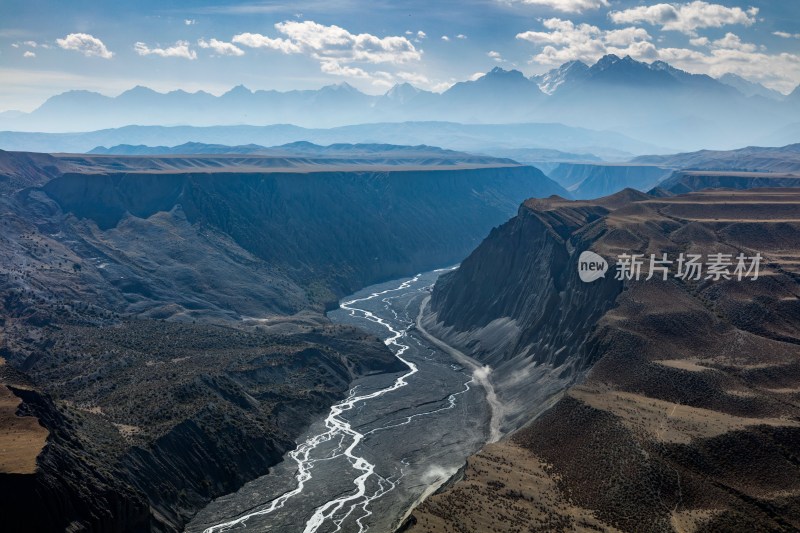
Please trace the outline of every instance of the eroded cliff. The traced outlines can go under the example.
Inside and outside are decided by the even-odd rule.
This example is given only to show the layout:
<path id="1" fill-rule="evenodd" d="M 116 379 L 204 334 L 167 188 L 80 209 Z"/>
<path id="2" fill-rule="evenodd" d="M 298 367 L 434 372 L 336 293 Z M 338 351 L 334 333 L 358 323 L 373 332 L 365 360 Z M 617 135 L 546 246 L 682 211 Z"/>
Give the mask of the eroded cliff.
<path id="1" fill-rule="evenodd" d="M 611 531 L 790 531 L 798 528 L 800 413 L 800 279 L 797 259 L 800 248 L 800 193 L 793 189 L 758 189 L 749 191 L 709 191 L 664 199 L 626 193 L 594 202 L 528 201 L 516 219 L 492 234 L 464 264 L 435 289 L 431 326 L 451 342 L 496 366 L 490 377 L 519 360 L 542 360 L 543 366 L 553 359 L 550 321 L 523 317 L 545 317 L 570 329 L 570 317 L 585 317 L 568 357 L 574 367 L 588 368 L 548 411 L 529 404 L 526 424 L 499 443 L 491 445 L 469 460 L 462 480 L 419 506 L 408 523 L 412 531 L 562 531 L 580 529 Z M 574 252 L 567 263 L 553 262 L 536 275 L 540 261 L 554 255 L 543 244 L 558 239 L 508 239 L 528 219 L 574 219 L 576 211 L 607 210 L 595 220 L 571 225 L 563 241 L 595 251 L 610 261 L 612 273 L 619 254 L 708 254 L 763 254 L 765 261 L 758 279 L 676 279 L 675 264 L 668 279 L 602 281 L 562 288 L 593 293 L 595 314 L 586 315 L 587 299 L 566 298 L 554 280 L 577 270 Z M 501 388 L 539 389 L 540 382 L 519 370 L 517 383 L 509 377 L 495 386 Z M 518 327 L 497 338 L 481 334 L 481 328 L 498 320 L 515 321 Z M 496 288 L 462 307 L 465 292 L 485 282 Z M 529 351 L 522 338 L 540 340 L 540 348 Z M 559 298 L 559 310 L 543 306 L 550 298 Z M 528 301 L 539 307 L 531 310 L 518 303 Z"/>

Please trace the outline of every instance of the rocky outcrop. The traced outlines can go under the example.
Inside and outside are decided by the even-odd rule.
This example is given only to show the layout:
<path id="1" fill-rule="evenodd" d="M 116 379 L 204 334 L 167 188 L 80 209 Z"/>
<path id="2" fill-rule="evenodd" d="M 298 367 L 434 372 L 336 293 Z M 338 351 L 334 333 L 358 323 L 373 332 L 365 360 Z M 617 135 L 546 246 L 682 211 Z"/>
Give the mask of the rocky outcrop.
<path id="1" fill-rule="evenodd" d="M 59 408 L 50 396 L 27 385 L 19 386 L 20 381 L 30 382 L 23 376 L 16 372 L 10 389 L 23 401 L 18 411 L 21 416 L 35 417 L 48 432 L 46 444 L 37 457 L 37 469 L 29 473 L 0 473 L 0 509 L 4 518 L 4 531 L 64 531 L 70 529 L 100 531 L 133 531 L 150 529 L 152 522 L 146 498 L 132 489 L 108 464 L 104 465 L 91 456 L 91 449 L 83 439 L 82 420 L 71 413 Z M 8 372 L 13 370 L 7 368 L 3 380 L 5 384 L 9 382 Z"/>
<path id="2" fill-rule="evenodd" d="M 444 338 L 492 364 L 498 398 L 541 387 L 541 368 L 556 360 L 562 367 L 589 370 L 571 381 L 548 379 L 547 384 L 571 385 L 549 409 L 529 404 L 524 427 L 469 459 L 463 479 L 414 510 L 410 531 L 476 531 L 490 523 L 493 531 L 518 531 L 520 523 L 535 531 L 590 529 L 604 531 L 792 531 L 798 528 L 800 413 L 797 401 L 800 390 L 800 315 L 797 255 L 800 245 L 800 192 L 796 189 L 709 191 L 661 199 L 629 192 L 595 202 L 528 201 L 515 219 L 492 234 L 467 261 L 434 289 L 431 324 Z M 639 279 L 558 284 L 557 280 L 574 278 L 575 254 L 562 254 L 570 261 L 554 260 L 559 226 L 564 229 L 563 242 L 594 251 L 610 261 L 612 274 L 619 254 L 701 254 L 705 264 L 714 253 L 765 257 L 758 279 L 677 278 L 674 263 L 667 278 Z M 552 324 L 563 323 L 568 333 L 566 361 L 555 358 L 553 340 L 559 337 Z M 503 373 L 504 366 L 543 359 L 514 381 Z M 535 240 L 518 231 L 526 222 L 552 236 Z M 504 335 L 486 335 L 493 325 L 514 322 Z M 484 282 L 495 290 L 469 294 Z"/>
<path id="3" fill-rule="evenodd" d="M 37 382 L 46 383 L 59 399 L 33 389 L 13 389 L 23 399 L 21 413 L 34 416 L 50 432 L 34 473 L 23 475 L 0 474 L 0 486 L 5 496 L 0 502 L 6 531 L 63 531 L 67 529 L 95 531 L 181 531 L 187 521 L 212 499 L 234 491 L 253 478 L 263 475 L 291 449 L 299 433 L 332 403 L 342 398 L 355 377 L 375 372 L 393 372 L 405 368 L 380 341 L 349 327 L 322 327 L 294 333 L 270 334 L 263 331 L 151 321 L 130 321 L 106 328 L 63 326 L 27 346 L 13 345 L 14 350 L 38 350 L 40 355 L 28 372 Z"/>
<path id="4" fill-rule="evenodd" d="M 492 368 L 492 380 L 506 407 L 504 429 L 508 431 L 518 427 L 588 369 L 596 356 L 585 343 L 596 322 L 612 305 L 623 286 L 610 275 L 590 285 L 580 281 L 575 267 L 578 258 L 605 230 L 601 225 L 592 225 L 609 213 L 614 200 L 597 203 L 570 203 L 555 197 L 547 200 L 530 200 L 521 206 L 516 217 L 490 233 L 486 240 L 453 272 L 442 276 L 435 286 L 431 301 L 431 314 L 423 321 L 434 334 Z M 644 195 L 629 190 L 615 198 Z"/>

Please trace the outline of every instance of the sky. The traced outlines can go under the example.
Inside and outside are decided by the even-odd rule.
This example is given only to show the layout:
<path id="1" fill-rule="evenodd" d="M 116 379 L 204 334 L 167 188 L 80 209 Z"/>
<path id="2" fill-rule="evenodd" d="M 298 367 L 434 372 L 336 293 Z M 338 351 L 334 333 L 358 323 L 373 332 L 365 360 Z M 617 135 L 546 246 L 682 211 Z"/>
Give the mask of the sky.
<path id="1" fill-rule="evenodd" d="M 140 84 L 162 92 L 179 89 L 220 94 L 239 84 L 255 89 L 313 89 L 344 81 L 370 94 L 381 94 L 397 83 L 407 82 L 426 90 L 443 91 L 457 81 L 472 79 L 497 66 L 537 75 L 572 59 L 592 63 L 608 52 L 649 62 L 660 59 L 687 71 L 718 76 L 730 72 L 788 94 L 800 81 L 800 0 L 780 0 L 663 2 L 632 0 L 321 0 L 232 2 L 221 0 L 185 2 L 175 0 L 97 1 L 75 0 L 2 0 L 0 7 L 0 110 L 33 110 L 54 94 L 79 88 L 113 96 Z"/>

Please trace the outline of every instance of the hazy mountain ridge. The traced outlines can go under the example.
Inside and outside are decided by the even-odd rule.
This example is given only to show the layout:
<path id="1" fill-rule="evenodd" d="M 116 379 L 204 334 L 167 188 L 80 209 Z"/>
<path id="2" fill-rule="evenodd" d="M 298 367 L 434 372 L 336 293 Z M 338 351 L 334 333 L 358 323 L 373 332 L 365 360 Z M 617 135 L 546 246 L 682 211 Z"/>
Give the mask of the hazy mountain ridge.
<path id="1" fill-rule="evenodd" d="M 489 163 L 515 163 L 511 160 L 481 156 L 425 145 L 412 146 L 374 143 L 337 143 L 325 146 L 305 141 L 297 141 L 281 145 L 269 147 L 253 144 L 234 146 L 193 142 L 189 142 L 176 146 L 118 145 L 107 148 L 100 146 L 88 151 L 87 155 L 250 155 L 270 157 L 305 156 L 311 158 L 360 159 L 395 158 L 399 160 L 430 160 L 438 158 L 442 161 L 483 161 Z"/>
<path id="2" fill-rule="evenodd" d="M 783 103 L 773 98 L 751 98 L 728 83 L 707 76 L 687 73 L 658 60 L 650 64 L 607 54 L 590 67 L 573 61 L 545 74 L 528 79 L 520 71 L 496 68 L 475 80 L 460 82 L 440 94 L 420 90 L 404 83 L 379 96 L 366 95 L 345 83 L 327 86 L 315 91 L 252 91 L 240 86 L 218 97 L 202 92 L 175 91 L 163 94 L 139 86 L 113 98 L 85 91 L 72 91 L 52 97 L 39 108 L 25 116 L 0 116 L 0 129 L 29 131 L 65 131 L 101 129 L 131 125 L 214 125 L 290 123 L 308 127 L 332 127 L 344 124 L 418 120 L 462 121 L 480 123 L 557 122 L 621 131 L 661 146 L 678 137 L 689 148 L 709 138 L 708 132 L 717 131 L 720 144 L 747 144 L 800 119 L 792 94 Z M 734 118 L 724 111 L 735 108 L 739 111 Z M 745 93 L 753 93 L 753 86 L 746 86 Z M 643 116 L 648 118 L 647 125 L 640 124 Z M 674 135 L 682 127 L 683 136 Z"/>
<path id="3" fill-rule="evenodd" d="M 296 142 L 309 142 L 320 145 L 329 145 L 337 143 L 372 143 L 415 146 L 421 144 L 480 154 L 490 154 L 493 149 L 553 149 L 593 154 L 609 160 L 626 160 L 634 154 L 665 153 L 672 151 L 615 132 L 568 126 L 556 123 L 472 124 L 427 121 L 415 122 L 360 124 L 327 129 L 309 129 L 286 124 L 267 126 L 219 126 L 203 127 L 181 126 L 170 127 L 156 126 L 128 126 L 117 129 L 72 133 L 0 132 L 0 149 L 20 151 L 84 153 L 97 147 L 123 144 L 157 146 L 173 146 L 191 142 L 210 144 L 276 146 Z"/>
<path id="4" fill-rule="evenodd" d="M 656 196 L 667 196 L 711 189 L 721 189 L 740 190 L 770 188 L 776 189 L 781 188 L 793 188 L 800 187 L 800 174 L 745 172 L 706 171 L 677 171 L 668 178 L 658 184 L 649 193 Z"/>
<path id="5" fill-rule="evenodd" d="M 779 101 L 783 100 L 786 96 L 779 92 L 765 87 L 760 84 L 752 82 L 734 74 L 729 73 L 718 78 L 719 81 L 736 89 L 747 97 L 758 96 Z"/>
<path id="6" fill-rule="evenodd" d="M 661 90 L 683 86 L 711 89 L 723 93 L 732 94 L 730 85 L 706 75 L 689 73 L 674 67 L 663 61 L 648 63 L 637 61 L 628 56 L 621 58 L 613 54 L 608 54 L 590 66 L 578 61 L 572 61 L 539 76 L 533 76 L 531 80 L 548 88 L 547 94 L 561 94 L 590 86 L 615 85 L 630 88 L 647 86 Z"/>
<path id="7" fill-rule="evenodd" d="M 627 164 L 623 165 L 571 163 L 561 163 L 546 174 L 555 180 L 569 191 L 575 199 L 586 199 L 603 197 L 628 188 L 644 191 L 650 190 L 673 173 L 673 169 L 652 165 L 653 166 Z"/>
<path id="8" fill-rule="evenodd" d="M 550 177 L 569 190 L 576 199 L 597 198 L 615 193 L 626 188 L 631 188 L 644 192 L 653 190 L 658 195 L 678 194 L 709 188 L 728 187 L 738 189 L 761 187 L 791 187 L 796 182 L 794 178 L 800 177 L 800 145 L 795 144 L 781 147 L 750 147 L 727 151 L 706 150 L 680 154 L 639 156 L 626 163 L 609 163 L 589 164 L 585 162 L 562 161 L 557 164 L 541 165 Z"/>
<path id="9" fill-rule="evenodd" d="M 585 71 L 560 84 L 546 105 L 537 110 L 538 116 L 544 119 L 556 119 L 566 124 L 582 124 L 589 127 L 597 127 L 602 124 L 607 128 L 661 144 L 679 141 L 688 147 L 707 147 L 709 138 L 722 148 L 751 144 L 757 139 L 772 134 L 791 122 L 796 122 L 800 109 L 790 103 L 788 98 L 782 102 L 760 98 L 749 98 L 734 88 L 708 76 L 691 74 L 659 61 L 650 64 L 608 54 Z M 785 138 L 780 144 L 792 143 L 797 139 Z M 738 111 L 734 114 L 730 113 L 731 108 Z"/>
<path id="10" fill-rule="evenodd" d="M 750 146 L 738 149 L 725 151 L 713 150 L 703 150 L 695 152 L 666 155 L 639 156 L 631 160 L 631 163 L 652 164 L 687 170 L 693 169 L 747 171 L 782 172 L 800 172 L 800 143 L 777 147 L 770 147 Z"/>

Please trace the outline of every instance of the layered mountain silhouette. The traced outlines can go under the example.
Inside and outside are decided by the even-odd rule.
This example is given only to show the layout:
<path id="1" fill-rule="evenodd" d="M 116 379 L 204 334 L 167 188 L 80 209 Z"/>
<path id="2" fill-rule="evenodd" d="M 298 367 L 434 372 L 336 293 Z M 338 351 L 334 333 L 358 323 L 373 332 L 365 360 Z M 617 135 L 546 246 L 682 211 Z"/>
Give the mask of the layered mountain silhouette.
<path id="1" fill-rule="evenodd" d="M 539 161 L 543 154 L 532 153 L 531 149 L 570 151 L 564 157 L 569 160 L 582 159 L 626 160 L 636 154 L 668 153 L 675 151 L 638 140 L 616 132 L 596 130 L 554 123 L 474 124 L 436 121 L 358 124 L 333 128 L 306 128 L 285 124 L 262 126 L 211 126 L 205 127 L 183 126 L 135 126 L 76 133 L 0 132 L 0 149 L 15 151 L 60 152 L 83 153 L 100 146 L 112 147 L 118 145 L 174 146 L 192 142 L 230 146 L 256 144 L 263 146 L 275 146 L 304 141 L 322 145 L 337 143 L 416 145 L 421 143 L 460 151 L 495 154 L 528 162 Z M 558 154 L 546 154 L 548 159 L 559 159 Z"/>
<path id="2" fill-rule="evenodd" d="M 496 68 L 474 80 L 459 82 L 441 94 L 425 91 L 406 83 L 397 85 L 382 95 L 367 95 L 346 83 L 325 86 L 318 90 L 296 90 L 285 92 L 249 89 L 240 85 L 217 97 L 204 91 L 190 93 L 180 90 L 162 94 L 140 85 L 113 98 L 89 91 L 70 91 L 53 97 L 31 113 L 3 113 L 0 117 L 0 129 L 23 131 L 85 131 L 129 125 L 191 125 L 198 126 L 244 124 L 258 125 L 289 123 L 306 127 L 332 127 L 346 124 L 422 120 L 432 120 L 486 123 L 553 122 L 622 132 L 658 145 L 672 145 L 678 137 L 683 145 L 675 148 L 700 148 L 712 137 L 721 148 L 750 144 L 758 138 L 777 134 L 789 125 L 800 121 L 799 91 L 785 97 L 758 84 L 730 75 L 717 79 L 708 76 L 688 73 L 661 61 L 648 63 L 608 54 L 590 66 L 574 60 L 540 76 L 528 78 L 519 71 Z M 792 138 L 775 144 L 787 144 Z"/>
<path id="3" fill-rule="evenodd" d="M 558 163 L 535 163 L 552 179 L 564 187 L 577 199 L 599 198 L 629 188 L 644 192 L 652 190 L 656 194 L 663 196 L 712 188 L 749 189 L 759 187 L 797 187 L 800 183 L 800 143 L 780 147 L 749 147 L 726 151 L 704 150 L 680 154 L 639 156 L 628 162 L 616 163 L 562 160 Z"/>
<path id="4" fill-rule="evenodd" d="M 713 150 L 702 150 L 694 152 L 669 155 L 660 155 L 640 156 L 632 160 L 632 163 L 655 164 L 673 168 L 707 170 L 759 171 L 766 172 L 787 172 L 800 173 L 800 142 L 782 147 L 767 147 L 751 146 L 734 150 L 721 151 Z"/>
<path id="5" fill-rule="evenodd" d="M 758 96 L 779 101 L 783 99 L 784 95 L 777 91 L 767 88 L 760 84 L 752 82 L 732 73 L 726 73 L 717 80 L 734 88 L 746 96 Z"/>

